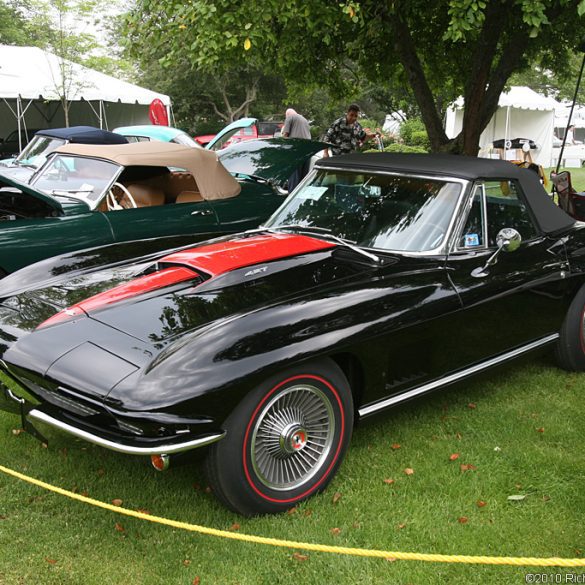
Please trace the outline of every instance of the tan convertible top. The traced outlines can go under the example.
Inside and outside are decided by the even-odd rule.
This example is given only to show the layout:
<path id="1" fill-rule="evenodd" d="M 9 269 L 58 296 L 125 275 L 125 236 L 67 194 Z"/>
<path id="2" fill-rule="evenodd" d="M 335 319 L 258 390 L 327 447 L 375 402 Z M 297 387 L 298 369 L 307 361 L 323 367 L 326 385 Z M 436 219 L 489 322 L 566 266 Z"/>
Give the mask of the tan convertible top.
<path id="1" fill-rule="evenodd" d="M 58 148 L 54 152 L 108 160 L 123 166 L 140 166 L 175 167 L 184 169 L 192 174 L 203 198 L 209 200 L 229 198 L 238 195 L 241 189 L 240 185 L 219 161 L 216 152 L 170 143 L 151 141 L 117 145 L 99 145 L 69 144 Z"/>

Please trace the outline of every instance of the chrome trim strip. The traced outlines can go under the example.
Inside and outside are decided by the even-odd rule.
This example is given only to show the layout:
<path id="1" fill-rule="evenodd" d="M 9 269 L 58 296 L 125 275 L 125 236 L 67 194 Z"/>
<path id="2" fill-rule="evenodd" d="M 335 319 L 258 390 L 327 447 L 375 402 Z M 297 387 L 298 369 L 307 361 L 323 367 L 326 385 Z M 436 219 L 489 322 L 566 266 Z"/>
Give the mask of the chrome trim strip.
<path id="1" fill-rule="evenodd" d="M 552 342 L 559 338 L 559 334 L 553 334 L 524 346 L 471 367 L 413 389 L 406 392 L 363 407 L 358 412 L 360 417 L 366 416 L 383 409 L 434 389 L 457 381 L 486 369 L 514 358 L 522 354 Z"/>
<path id="2" fill-rule="evenodd" d="M 206 437 L 178 443 L 153 447 L 136 447 L 108 440 L 75 427 L 59 420 L 37 409 L 32 409 L 27 416 L 44 423 L 89 442 L 108 449 L 127 454 L 138 455 L 146 455 L 171 454 L 185 451 L 210 444 L 219 440 L 225 436 L 225 432 L 212 435 Z"/>

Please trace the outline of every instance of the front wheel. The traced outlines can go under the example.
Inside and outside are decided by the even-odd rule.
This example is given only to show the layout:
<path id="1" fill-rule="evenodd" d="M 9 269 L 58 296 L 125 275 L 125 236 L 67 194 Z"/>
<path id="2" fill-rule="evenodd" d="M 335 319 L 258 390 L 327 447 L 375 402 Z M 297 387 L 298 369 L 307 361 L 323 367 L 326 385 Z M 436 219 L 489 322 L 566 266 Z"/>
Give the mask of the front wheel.
<path id="1" fill-rule="evenodd" d="M 206 463 L 209 482 L 216 496 L 232 510 L 247 516 L 285 511 L 301 501 L 323 490 L 333 477 L 342 460 L 350 440 L 353 424 L 353 404 L 349 384 L 340 369 L 329 359 L 293 368 L 268 380 L 250 393 L 225 422 L 226 438 L 210 447 Z"/>

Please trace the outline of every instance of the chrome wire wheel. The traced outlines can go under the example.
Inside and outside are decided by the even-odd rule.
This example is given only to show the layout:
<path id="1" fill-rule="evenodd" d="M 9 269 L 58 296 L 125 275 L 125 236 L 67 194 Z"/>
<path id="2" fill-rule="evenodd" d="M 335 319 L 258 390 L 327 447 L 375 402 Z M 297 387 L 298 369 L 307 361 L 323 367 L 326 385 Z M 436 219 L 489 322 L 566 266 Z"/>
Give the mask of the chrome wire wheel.
<path id="1" fill-rule="evenodd" d="M 257 417 L 252 432 L 250 457 L 253 468 L 260 482 L 270 489 L 277 491 L 296 489 L 312 479 L 321 469 L 325 463 L 331 450 L 335 433 L 335 418 L 330 400 L 320 389 L 310 384 L 303 383 L 291 386 L 282 391 L 266 404 Z"/>

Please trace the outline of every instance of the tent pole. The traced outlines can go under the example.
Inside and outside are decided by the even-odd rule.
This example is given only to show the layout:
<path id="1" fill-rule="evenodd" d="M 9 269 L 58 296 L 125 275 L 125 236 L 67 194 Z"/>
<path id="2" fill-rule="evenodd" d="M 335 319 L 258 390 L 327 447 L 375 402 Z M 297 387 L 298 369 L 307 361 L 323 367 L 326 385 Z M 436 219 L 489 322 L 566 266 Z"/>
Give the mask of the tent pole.
<path id="1" fill-rule="evenodd" d="M 558 174 L 562 159 L 566 142 L 568 130 L 570 126 L 572 116 L 579 90 L 583 73 L 585 66 L 585 41 L 584 39 L 579 48 L 584 54 L 576 87 L 573 100 L 569 114 L 561 148 L 559 155 L 555 172 L 555 174 Z"/>
<path id="2" fill-rule="evenodd" d="M 510 107 L 508 104 L 506 112 L 506 124 L 505 135 L 504 148 L 504 152 L 505 160 L 507 160 L 507 155 L 509 136 L 509 123 L 510 111 Z"/>
<path id="3" fill-rule="evenodd" d="M 20 94 L 17 98 L 17 109 L 18 131 L 19 153 L 22 149 L 21 124 L 22 121 L 21 118 L 21 112 L 22 106 L 21 102 L 21 98 Z"/>

